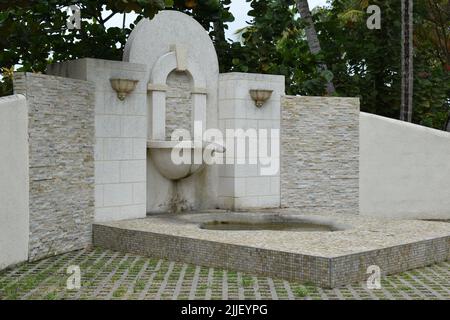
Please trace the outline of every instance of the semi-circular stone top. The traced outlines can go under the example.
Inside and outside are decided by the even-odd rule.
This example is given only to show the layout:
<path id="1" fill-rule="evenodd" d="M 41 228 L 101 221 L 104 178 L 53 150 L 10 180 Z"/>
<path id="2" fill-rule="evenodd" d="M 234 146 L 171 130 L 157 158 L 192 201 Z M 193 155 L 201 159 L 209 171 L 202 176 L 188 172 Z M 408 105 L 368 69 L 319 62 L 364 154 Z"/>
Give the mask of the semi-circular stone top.
<path id="1" fill-rule="evenodd" d="M 186 58 L 187 62 L 192 61 L 201 66 L 203 70 L 206 80 L 216 82 L 218 77 L 219 69 L 217 55 L 212 41 L 204 28 L 193 18 L 181 12 L 169 10 L 165 10 L 159 12 L 152 20 L 144 19 L 139 22 L 131 34 L 125 48 L 123 60 L 128 62 L 146 64 L 150 73 L 158 59 L 163 55 L 171 51 L 171 47 L 175 45 L 183 47 L 186 51 Z"/>

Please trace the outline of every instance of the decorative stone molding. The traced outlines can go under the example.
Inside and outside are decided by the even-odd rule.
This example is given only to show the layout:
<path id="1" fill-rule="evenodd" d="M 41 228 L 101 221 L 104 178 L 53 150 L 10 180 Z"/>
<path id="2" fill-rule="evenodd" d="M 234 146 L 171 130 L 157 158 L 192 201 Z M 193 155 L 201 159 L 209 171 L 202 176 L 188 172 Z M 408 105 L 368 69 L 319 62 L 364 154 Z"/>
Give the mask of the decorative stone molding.
<path id="1" fill-rule="evenodd" d="M 176 56 L 177 64 L 177 71 L 187 71 L 187 61 L 186 54 L 187 56 L 187 51 L 185 47 L 180 45 L 171 45 L 170 47 L 170 51 L 175 52 Z"/>
<path id="2" fill-rule="evenodd" d="M 264 105 L 267 100 L 269 100 L 273 92 L 273 90 L 268 90 L 256 89 L 258 90 L 251 89 L 253 90 L 249 90 L 249 92 L 251 97 L 255 102 L 255 106 L 259 108 L 260 108 Z"/>
<path id="3" fill-rule="evenodd" d="M 202 94 L 207 95 L 207 89 L 205 88 L 193 88 L 191 92 L 193 94 Z"/>
<path id="4" fill-rule="evenodd" d="M 136 87 L 138 80 L 122 79 L 113 78 L 109 80 L 113 89 L 113 90 L 117 92 L 117 96 L 119 100 L 123 101 Z"/>
<path id="5" fill-rule="evenodd" d="M 147 88 L 148 92 L 155 91 L 165 92 L 169 89 L 167 85 L 163 85 L 157 84 L 157 85 L 150 83 L 149 83 Z"/>

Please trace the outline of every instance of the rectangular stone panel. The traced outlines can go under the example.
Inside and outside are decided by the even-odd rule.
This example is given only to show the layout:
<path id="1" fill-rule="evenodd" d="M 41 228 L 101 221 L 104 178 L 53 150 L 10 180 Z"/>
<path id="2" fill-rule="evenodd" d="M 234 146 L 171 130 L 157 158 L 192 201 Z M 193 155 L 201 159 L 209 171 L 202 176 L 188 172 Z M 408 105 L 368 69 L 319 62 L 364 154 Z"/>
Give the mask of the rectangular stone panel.
<path id="1" fill-rule="evenodd" d="M 86 247 L 91 243 L 91 233 L 94 216 L 95 199 L 94 186 L 95 102 L 94 86 L 91 82 L 32 73 L 16 73 L 14 84 L 15 92 L 25 95 L 28 103 L 29 165 L 30 228 L 29 249 L 29 259 L 34 260 Z"/>
<path id="2" fill-rule="evenodd" d="M 281 206 L 301 208 L 304 213 L 333 212 L 359 214 L 359 100 L 355 98 L 317 97 L 285 96 L 282 100 L 281 115 Z"/>

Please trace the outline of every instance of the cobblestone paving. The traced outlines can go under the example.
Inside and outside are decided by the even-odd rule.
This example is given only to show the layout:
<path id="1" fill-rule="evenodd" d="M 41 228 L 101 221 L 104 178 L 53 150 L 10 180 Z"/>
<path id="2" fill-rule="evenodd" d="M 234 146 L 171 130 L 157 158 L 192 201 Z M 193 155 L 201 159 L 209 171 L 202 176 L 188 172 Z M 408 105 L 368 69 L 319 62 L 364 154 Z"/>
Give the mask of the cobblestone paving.
<path id="1" fill-rule="evenodd" d="M 302 284 L 276 279 L 245 274 L 228 270 L 208 268 L 163 260 L 145 258 L 140 256 L 99 249 L 72 252 L 32 263 L 26 263 L 0 273 L 0 299 L 47 299 L 51 300 L 66 299 L 227 299 L 386 299 L 390 300 L 443 299 L 450 300 L 450 261 L 423 268 L 413 270 L 397 275 L 382 278 L 382 290 L 368 290 L 363 283 L 356 284 L 337 289 L 321 289 L 308 284 Z M 79 265 L 82 273 L 81 289 L 70 291 L 65 288 L 69 275 L 65 274 L 70 265 Z"/>

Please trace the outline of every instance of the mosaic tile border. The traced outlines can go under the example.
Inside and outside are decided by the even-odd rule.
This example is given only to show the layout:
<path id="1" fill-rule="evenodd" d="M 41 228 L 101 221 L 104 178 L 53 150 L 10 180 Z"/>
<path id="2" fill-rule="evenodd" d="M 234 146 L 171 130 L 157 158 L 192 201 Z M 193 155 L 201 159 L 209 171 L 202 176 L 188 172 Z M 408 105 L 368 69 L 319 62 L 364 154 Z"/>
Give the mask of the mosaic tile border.
<path id="1" fill-rule="evenodd" d="M 219 267 L 295 281 L 310 283 L 321 287 L 332 288 L 367 279 L 367 267 L 374 264 L 379 265 L 384 275 L 396 273 L 444 261 L 450 258 L 450 237 L 444 237 L 355 254 L 331 258 L 319 257 L 238 245 L 142 231 L 131 230 L 97 224 L 93 226 L 93 245 L 109 249 L 176 261 L 196 264 L 211 267 Z"/>

